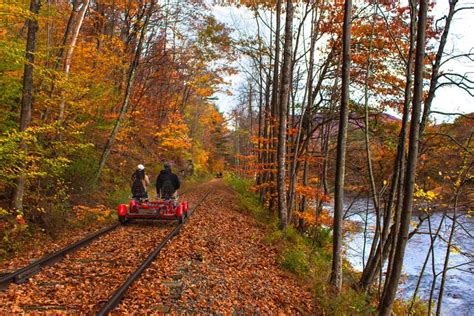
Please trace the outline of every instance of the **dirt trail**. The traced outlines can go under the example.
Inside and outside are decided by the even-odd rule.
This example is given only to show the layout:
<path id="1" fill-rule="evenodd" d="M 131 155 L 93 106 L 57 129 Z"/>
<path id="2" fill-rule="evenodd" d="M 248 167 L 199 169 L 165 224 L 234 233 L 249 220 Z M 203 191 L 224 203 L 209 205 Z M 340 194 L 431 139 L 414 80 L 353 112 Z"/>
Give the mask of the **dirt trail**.
<path id="1" fill-rule="evenodd" d="M 131 313 L 135 311 L 146 313 L 159 313 L 168 312 L 180 314 L 184 313 L 261 314 L 313 314 L 314 310 L 311 293 L 278 267 L 276 249 L 263 242 L 264 232 L 252 218 L 235 210 L 236 196 L 221 180 L 214 180 L 198 188 L 203 194 L 208 191 L 212 192 L 203 204 L 184 226 L 179 235 L 165 248 L 137 282 L 130 289 L 119 307 L 119 313 Z"/>

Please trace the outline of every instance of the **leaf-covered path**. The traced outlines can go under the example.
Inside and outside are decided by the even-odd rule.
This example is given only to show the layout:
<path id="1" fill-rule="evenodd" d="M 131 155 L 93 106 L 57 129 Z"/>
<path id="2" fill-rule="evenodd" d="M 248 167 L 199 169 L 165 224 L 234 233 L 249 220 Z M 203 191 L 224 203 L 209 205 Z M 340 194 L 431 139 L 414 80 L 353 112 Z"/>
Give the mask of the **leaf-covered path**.
<path id="1" fill-rule="evenodd" d="M 278 267 L 276 249 L 264 243 L 264 232 L 252 218 L 235 210 L 237 201 L 236 194 L 217 179 L 199 187 L 200 192 L 212 191 L 204 203 L 191 218 L 171 244 L 160 253 L 159 257 L 129 291 L 119 308 L 120 312 L 127 313 L 135 311 L 152 312 L 203 313 L 215 312 L 228 314 L 236 312 L 242 314 L 311 313 L 314 309 L 310 291 L 299 284 Z"/>
<path id="2" fill-rule="evenodd" d="M 173 240 L 166 246 L 152 264 L 129 290 L 115 313 L 125 314 L 137 312 L 142 313 L 242 313 L 273 314 L 278 313 L 309 314 L 314 312 L 311 292 L 279 268 L 277 262 L 277 250 L 263 241 L 265 234 L 261 227 L 249 216 L 236 211 L 237 197 L 221 180 L 214 180 L 196 188 L 186 196 L 192 202 L 207 192 L 211 193 Z M 133 223 L 112 234 L 103 237 L 35 276 L 26 284 L 10 286 L 6 292 L 0 292 L 0 313 L 10 312 L 27 313 L 89 313 L 95 311 L 106 298 L 143 259 L 159 241 L 163 229 Z M 96 270 L 92 266 L 98 262 L 104 263 L 102 269 Z M 91 253 L 100 257 L 90 259 Z"/>

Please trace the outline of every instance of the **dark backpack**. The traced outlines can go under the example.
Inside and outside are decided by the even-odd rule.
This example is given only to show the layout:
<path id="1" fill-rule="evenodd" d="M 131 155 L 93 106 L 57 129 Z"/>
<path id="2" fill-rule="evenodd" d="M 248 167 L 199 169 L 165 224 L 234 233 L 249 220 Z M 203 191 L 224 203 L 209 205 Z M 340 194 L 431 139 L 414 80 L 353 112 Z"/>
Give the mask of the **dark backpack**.
<path id="1" fill-rule="evenodd" d="M 161 188 L 161 194 L 163 199 L 171 199 L 175 191 L 174 185 L 170 179 L 166 179 L 163 183 L 162 187 Z"/>
<path id="2" fill-rule="evenodd" d="M 131 190 L 134 198 L 140 198 L 145 197 L 146 193 L 141 180 L 137 177 L 135 177 L 135 178 L 133 181 Z"/>

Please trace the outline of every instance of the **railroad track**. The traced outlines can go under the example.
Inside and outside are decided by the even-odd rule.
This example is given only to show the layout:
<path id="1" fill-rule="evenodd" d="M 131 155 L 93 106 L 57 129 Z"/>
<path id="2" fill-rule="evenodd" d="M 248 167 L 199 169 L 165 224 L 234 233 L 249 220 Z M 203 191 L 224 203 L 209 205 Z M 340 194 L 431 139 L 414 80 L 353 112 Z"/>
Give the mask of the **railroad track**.
<path id="1" fill-rule="evenodd" d="M 0 290 L 4 289 L 11 283 L 15 283 L 20 284 L 25 282 L 29 278 L 35 274 L 40 272 L 42 268 L 46 266 L 51 265 L 63 259 L 65 255 L 81 248 L 103 235 L 108 233 L 116 229 L 121 223 L 116 223 L 97 232 L 89 235 L 83 239 L 80 240 L 70 245 L 51 254 L 49 254 L 14 272 L 0 278 Z"/>
<path id="2" fill-rule="evenodd" d="M 63 259 L 65 255 L 66 255 L 83 247 L 102 236 L 114 230 L 121 224 L 117 223 L 102 229 L 97 232 L 93 233 L 78 241 L 64 248 L 50 254 L 48 254 L 26 266 L 14 272 L 1 277 L 0 278 L 0 290 L 4 290 L 10 283 L 20 284 L 25 282 L 32 276 L 40 272 L 43 267 L 51 265 Z M 193 188 L 189 188 L 180 193 L 180 197 L 188 192 Z"/>
<path id="3" fill-rule="evenodd" d="M 17 271 L 5 276 L 0 279 L 0 288 L 6 288 L 10 282 L 21 283 L 25 281 L 33 275 L 41 271 L 43 267 L 53 264 L 64 258 L 66 254 L 70 253 L 90 243 L 94 240 L 116 229 L 120 224 L 114 224 L 95 233 L 90 235 L 83 239 L 65 248 L 48 255 Z M 151 251 L 147 257 L 129 277 L 117 288 L 113 294 L 108 297 L 107 301 L 101 300 L 101 304 L 93 304 L 96 306 L 95 311 L 99 305 L 101 310 L 96 315 L 105 315 L 117 306 L 125 294 L 127 290 L 150 264 L 163 248 L 172 238 L 178 234 L 184 222 L 175 227 L 163 237 L 156 248 Z M 210 192 L 201 197 L 190 211 L 190 216 L 201 205 Z M 68 259 L 71 260 L 82 260 L 82 263 L 87 262 L 107 262 L 111 263 L 116 260 L 92 259 Z M 42 306 L 33 305 L 26 308 L 38 309 L 42 310 Z M 86 277 L 97 277 L 94 273 L 92 276 L 83 275 Z M 45 283 L 50 283 L 54 284 L 56 282 L 42 282 Z M 86 271 L 90 266 L 86 266 Z M 104 253 L 108 252 L 104 249 Z M 68 306 L 63 307 L 68 309 Z M 82 272 L 85 271 L 78 269 Z"/>
<path id="4" fill-rule="evenodd" d="M 180 224 L 164 238 L 160 244 L 151 252 L 147 258 L 123 284 L 110 296 L 108 301 L 103 305 L 101 309 L 97 314 L 98 316 L 107 315 L 111 311 L 118 305 L 128 289 L 139 277 L 143 271 L 147 268 L 168 242 L 177 234 L 178 234 L 181 227 L 186 223 L 184 222 Z M 189 216 L 191 216 L 194 212 L 211 192 L 207 192 L 196 204 L 191 210 Z"/>

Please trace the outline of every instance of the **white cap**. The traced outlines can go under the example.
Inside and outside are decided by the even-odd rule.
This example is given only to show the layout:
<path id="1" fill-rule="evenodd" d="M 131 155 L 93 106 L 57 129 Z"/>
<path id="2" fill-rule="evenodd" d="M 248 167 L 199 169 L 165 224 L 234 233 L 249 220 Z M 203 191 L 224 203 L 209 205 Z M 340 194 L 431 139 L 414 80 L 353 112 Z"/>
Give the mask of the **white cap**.
<path id="1" fill-rule="evenodd" d="M 144 165 L 140 164 L 137 166 L 138 171 L 139 170 L 144 170 L 145 169 Z"/>

